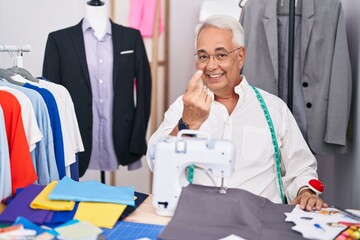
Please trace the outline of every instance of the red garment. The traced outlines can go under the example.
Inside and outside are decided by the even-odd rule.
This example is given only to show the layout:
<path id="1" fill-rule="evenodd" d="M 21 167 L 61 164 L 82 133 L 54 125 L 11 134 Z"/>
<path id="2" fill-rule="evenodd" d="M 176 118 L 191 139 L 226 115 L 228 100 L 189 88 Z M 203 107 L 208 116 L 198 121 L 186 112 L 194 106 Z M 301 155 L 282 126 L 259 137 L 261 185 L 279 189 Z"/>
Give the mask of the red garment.
<path id="1" fill-rule="evenodd" d="M 8 92 L 0 90 L 0 104 L 3 110 L 4 114 L 4 118 L 7 138 L 9 147 L 10 163 L 11 172 L 12 188 L 12 194 L 15 194 L 16 189 L 25 187 L 29 185 L 34 183 L 37 179 L 37 175 L 34 167 L 32 161 L 24 129 L 21 113 L 21 107 L 18 101 L 15 96 Z"/>

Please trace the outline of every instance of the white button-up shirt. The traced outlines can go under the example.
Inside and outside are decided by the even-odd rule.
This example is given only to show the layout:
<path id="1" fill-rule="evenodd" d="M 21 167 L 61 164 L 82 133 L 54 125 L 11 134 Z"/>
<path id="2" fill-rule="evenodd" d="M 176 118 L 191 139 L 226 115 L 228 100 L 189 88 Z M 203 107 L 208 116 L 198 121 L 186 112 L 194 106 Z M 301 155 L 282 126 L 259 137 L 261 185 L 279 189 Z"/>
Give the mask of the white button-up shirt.
<path id="1" fill-rule="evenodd" d="M 236 152 L 235 172 L 231 177 L 225 180 L 226 186 L 230 188 L 239 188 L 247 190 L 253 193 L 267 198 L 276 203 L 282 203 L 278 184 L 273 145 L 269 127 L 262 109 L 254 91 L 244 77 L 241 83 L 235 87 L 235 92 L 240 96 L 234 111 L 229 115 L 225 106 L 213 100 L 208 119 L 203 123 L 199 130 L 208 132 L 212 139 L 229 139 L 235 144 Z M 304 139 L 294 118 L 287 106 L 281 99 L 274 95 L 259 89 L 259 91 L 264 99 L 272 119 L 281 155 L 281 161 L 282 179 L 284 192 L 289 201 L 295 198 L 300 187 L 306 185 L 309 180 L 316 177 L 317 162 Z M 170 107 L 164 115 L 164 120 L 158 129 L 149 140 L 149 146 L 156 143 L 159 139 L 170 134 L 182 116 L 183 108 L 182 95 Z M 220 186 L 221 179 L 214 179 L 207 173 L 195 169 L 193 183 L 198 184 Z M 148 151 L 147 156 L 148 165 L 152 168 L 155 163 L 150 159 Z"/>

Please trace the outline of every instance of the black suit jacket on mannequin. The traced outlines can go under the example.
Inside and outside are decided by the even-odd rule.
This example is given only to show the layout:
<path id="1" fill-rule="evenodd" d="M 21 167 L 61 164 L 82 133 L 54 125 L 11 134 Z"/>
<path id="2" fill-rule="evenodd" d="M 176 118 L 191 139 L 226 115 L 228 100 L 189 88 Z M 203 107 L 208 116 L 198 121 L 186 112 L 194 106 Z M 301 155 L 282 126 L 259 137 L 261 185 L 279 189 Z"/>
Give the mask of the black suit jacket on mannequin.
<path id="1" fill-rule="evenodd" d="M 113 88 L 114 92 L 113 113 L 113 141 L 116 154 L 119 165 L 127 165 L 137 160 L 143 155 L 145 155 L 147 149 L 146 134 L 150 112 L 151 90 L 151 74 L 148 60 L 142 37 L 139 31 L 134 29 L 111 23 L 114 61 L 113 59 Z M 47 40 L 43 68 L 43 76 L 51 81 L 62 85 L 67 88 L 73 100 L 85 151 L 79 154 L 79 175 L 83 176 L 89 164 L 92 145 L 92 94 L 89 73 L 86 58 L 84 40 L 81 21 L 78 25 L 50 33 Z M 134 80 L 136 80 L 136 108 L 134 104 Z"/>

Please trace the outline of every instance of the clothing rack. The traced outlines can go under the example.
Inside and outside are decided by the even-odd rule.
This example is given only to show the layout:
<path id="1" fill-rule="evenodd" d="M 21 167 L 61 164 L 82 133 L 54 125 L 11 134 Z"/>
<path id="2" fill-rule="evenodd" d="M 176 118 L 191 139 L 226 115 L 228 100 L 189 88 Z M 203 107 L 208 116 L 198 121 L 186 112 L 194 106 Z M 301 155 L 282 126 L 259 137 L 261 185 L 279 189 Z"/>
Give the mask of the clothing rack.
<path id="1" fill-rule="evenodd" d="M 14 61 L 13 65 L 16 66 L 23 68 L 23 53 L 26 52 L 30 52 L 31 50 L 31 46 L 29 45 L 19 45 L 21 46 L 13 45 L 0 45 L 0 52 L 7 52 L 13 57 Z M 15 57 L 14 53 L 18 53 L 17 54 Z"/>
<path id="2" fill-rule="evenodd" d="M 289 42 L 288 63 L 288 93 L 287 104 L 291 112 L 293 109 L 293 86 L 294 66 L 294 38 L 295 32 L 294 34 L 295 22 L 295 8 L 296 6 L 295 1 L 297 0 L 289 0 Z"/>

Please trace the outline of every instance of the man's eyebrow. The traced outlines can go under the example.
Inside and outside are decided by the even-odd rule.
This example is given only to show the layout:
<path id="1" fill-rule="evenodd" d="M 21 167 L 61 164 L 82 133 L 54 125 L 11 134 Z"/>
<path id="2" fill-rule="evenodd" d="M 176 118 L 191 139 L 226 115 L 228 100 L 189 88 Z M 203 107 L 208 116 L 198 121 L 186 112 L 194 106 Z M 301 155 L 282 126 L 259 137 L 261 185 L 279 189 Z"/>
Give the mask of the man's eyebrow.
<path id="1" fill-rule="evenodd" d="M 216 51 L 227 50 L 223 47 L 219 47 L 214 50 Z"/>
<path id="2" fill-rule="evenodd" d="M 214 51 L 223 51 L 223 50 L 227 51 L 227 49 L 223 47 L 218 47 L 217 49 L 216 47 Z M 208 52 L 203 49 L 199 49 L 198 51 L 197 49 L 197 53 L 206 53 Z"/>
<path id="3" fill-rule="evenodd" d="M 207 53 L 204 49 L 200 49 L 196 51 L 198 52 L 196 53 Z"/>

